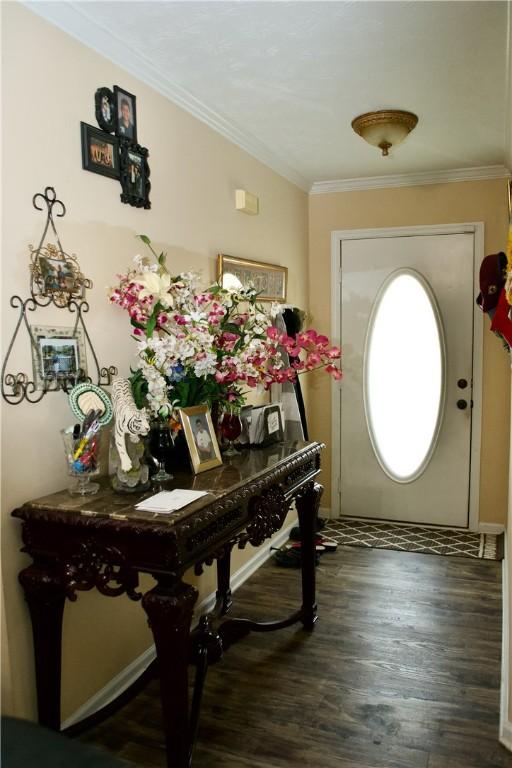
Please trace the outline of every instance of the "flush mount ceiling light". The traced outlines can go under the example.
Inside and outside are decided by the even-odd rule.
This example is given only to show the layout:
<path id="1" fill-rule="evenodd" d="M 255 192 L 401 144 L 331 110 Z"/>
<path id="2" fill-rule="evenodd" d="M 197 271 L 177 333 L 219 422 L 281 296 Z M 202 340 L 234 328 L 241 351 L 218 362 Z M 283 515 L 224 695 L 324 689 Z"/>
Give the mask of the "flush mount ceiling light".
<path id="1" fill-rule="evenodd" d="M 370 144 L 380 148 L 383 156 L 388 156 L 390 148 L 400 143 L 415 127 L 419 118 L 411 112 L 400 110 L 381 110 L 379 111 L 365 113 L 355 118 L 351 124 L 354 131 Z"/>

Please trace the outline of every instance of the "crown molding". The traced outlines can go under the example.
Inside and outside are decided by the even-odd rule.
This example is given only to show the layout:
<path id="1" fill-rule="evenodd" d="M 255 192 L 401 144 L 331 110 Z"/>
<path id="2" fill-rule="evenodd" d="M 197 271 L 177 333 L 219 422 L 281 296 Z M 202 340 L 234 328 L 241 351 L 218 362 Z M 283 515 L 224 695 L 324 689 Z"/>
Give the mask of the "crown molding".
<path id="1" fill-rule="evenodd" d="M 486 166 L 427 172 L 409 173 L 390 175 L 314 182 L 310 190 L 311 195 L 361 190 L 413 186 L 466 181 L 488 180 L 504 178 L 511 178 L 512 174 L 506 166 L 502 165 Z"/>
<path id="2" fill-rule="evenodd" d="M 68 2 L 56 2 L 41 0 L 21 0 L 22 5 L 120 67 L 167 98 L 256 159 L 304 191 L 309 191 L 310 182 L 283 161 L 280 157 L 256 138 L 201 102 L 189 92 L 163 75 L 141 52 L 130 47 L 110 29 L 100 24 L 87 13 L 88 2 L 72 0 Z"/>

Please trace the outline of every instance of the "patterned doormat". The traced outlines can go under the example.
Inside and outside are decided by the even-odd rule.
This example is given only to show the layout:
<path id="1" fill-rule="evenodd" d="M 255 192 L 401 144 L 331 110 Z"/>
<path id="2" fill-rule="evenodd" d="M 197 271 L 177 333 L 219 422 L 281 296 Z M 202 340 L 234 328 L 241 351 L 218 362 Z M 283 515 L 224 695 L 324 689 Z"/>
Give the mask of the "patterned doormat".
<path id="1" fill-rule="evenodd" d="M 342 519 L 344 520 L 326 520 L 320 535 L 334 539 L 341 545 L 376 548 L 442 555 L 450 555 L 495 560 L 503 560 L 503 535 L 473 533 L 461 531 L 414 526 L 358 520 Z"/>

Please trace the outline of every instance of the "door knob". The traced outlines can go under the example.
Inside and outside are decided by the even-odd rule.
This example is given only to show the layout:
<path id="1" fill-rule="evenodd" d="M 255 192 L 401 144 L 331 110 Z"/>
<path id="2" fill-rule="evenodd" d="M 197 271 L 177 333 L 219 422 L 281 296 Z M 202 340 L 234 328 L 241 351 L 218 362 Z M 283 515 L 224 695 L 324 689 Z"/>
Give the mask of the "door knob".
<path id="1" fill-rule="evenodd" d="M 467 387 L 468 383 L 466 379 L 462 378 L 457 381 L 457 385 L 460 389 L 464 389 Z"/>
<path id="2" fill-rule="evenodd" d="M 467 401 L 463 399 L 459 399 L 456 404 L 458 409 L 463 410 L 464 410 L 468 407 L 468 403 Z"/>

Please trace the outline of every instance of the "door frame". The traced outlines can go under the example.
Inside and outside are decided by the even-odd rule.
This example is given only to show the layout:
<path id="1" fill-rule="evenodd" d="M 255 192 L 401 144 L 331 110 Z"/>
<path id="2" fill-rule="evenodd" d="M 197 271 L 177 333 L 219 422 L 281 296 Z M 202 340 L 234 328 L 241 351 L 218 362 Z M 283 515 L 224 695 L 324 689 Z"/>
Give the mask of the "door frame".
<path id="1" fill-rule="evenodd" d="M 480 265 L 484 255 L 484 222 L 471 222 L 459 224 L 435 225 L 347 230 L 336 230 L 331 232 L 331 337 L 336 345 L 341 343 L 341 249 L 343 240 L 376 239 L 391 237 L 462 234 L 473 233 L 473 281 L 474 297 L 479 293 L 479 275 Z M 468 528 L 463 530 L 477 531 L 479 526 L 480 461 L 481 453 L 482 381 L 483 347 L 483 313 L 475 303 L 473 311 L 473 387 L 472 391 L 473 403 L 471 423 L 469 506 Z M 331 435 L 332 450 L 331 471 L 332 497 L 331 506 L 331 517 L 341 517 L 341 403 L 342 381 L 333 381 L 331 389 L 332 422 Z"/>

